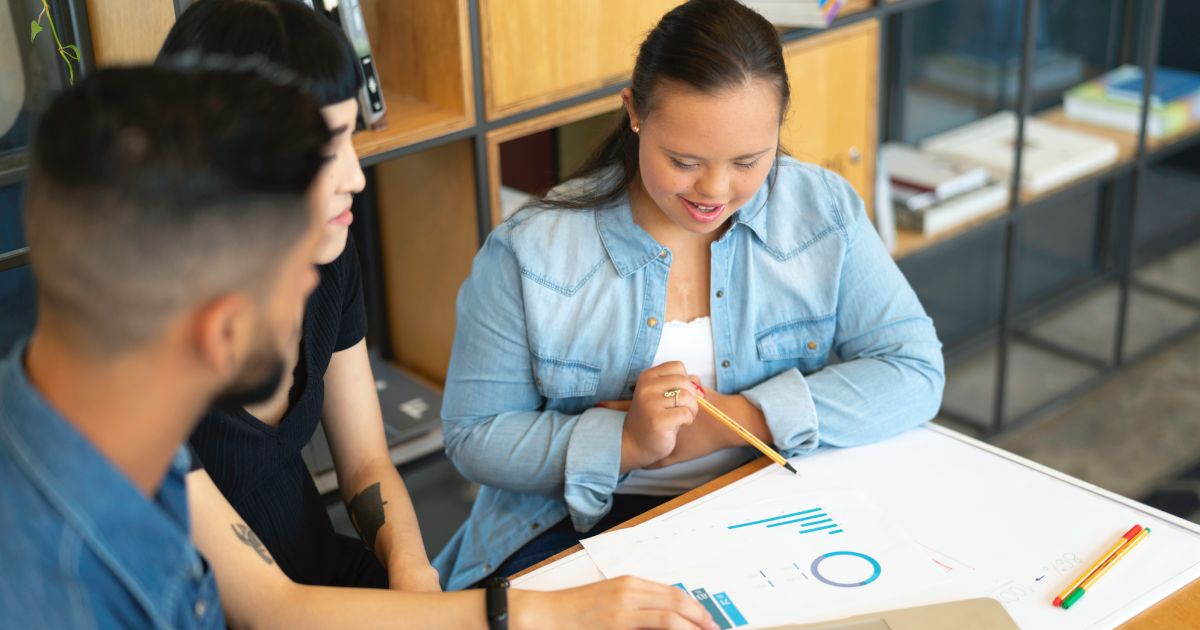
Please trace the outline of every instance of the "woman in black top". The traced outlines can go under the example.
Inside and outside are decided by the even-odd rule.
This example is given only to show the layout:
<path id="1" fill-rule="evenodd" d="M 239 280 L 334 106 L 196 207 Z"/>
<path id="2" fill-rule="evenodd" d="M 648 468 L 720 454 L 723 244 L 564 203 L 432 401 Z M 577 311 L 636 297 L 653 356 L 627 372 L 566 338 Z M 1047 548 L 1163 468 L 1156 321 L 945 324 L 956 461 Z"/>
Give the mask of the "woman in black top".
<path id="1" fill-rule="evenodd" d="M 245 538 L 262 545 L 282 570 L 296 582 L 318 585 L 389 587 L 410 590 L 440 591 L 436 573 L 430 565 L 407 491 L 389 457 L 381 413 L 365 343 L 365 320 L 359 263 L 350 233 L 352 196 L 363 189 L 365 180 L 351 140 L 358 116 L 357 91 L 362 82 L 355 55 L 346 39 L 331 21 L 294 2 L 202 0 L 190 7 L 173 27 L 159 56 L 164 58 L 190 50 L 239 57 L 257 54 L 292 74 L 314 95 L 333 134 L 324 165 L 310 195 L 324 227 L 317 262 L 320 282 L 308 301 L 296 354 L 283 358 L 282 381 L 273 399 L 252 407 L 216 405 L 202 420 L 189 441 L 203 469 L 192 477 L 208 476 L 249 527 Z M 337 535 L 300 453 L 314 433 L 320 421 L 331 446 L 341 492 L 362 540 Z M 201 496 L 194 498 L 194 510 L 202 516 L 208 507 Z"/>
<path id="2" fill-rule="evenodd" d="M 365 325 L 358 263 L 349 231 L 351 196 L 364 188 L 364 178 L 350 138 L 359 112 L 355 96 L 362 80 L 349 42 L 331 23 L 294 0 L 197 0 L 179 19 L 166 40 L 160 58 L 191 50 L 221 54 L 211 62 L 240 63 L 254 54 L 296 75 L 317 99 L 333 134 L 327 164 L 312 186 L 313 211 L 326 226 L 318 258 L 319 283 L 308 302 L 294 356 L 282 358 L 281 382 L 272 401 L 250 407 L 218 405 L 205 416 L 190 441 L 203 467 L 187 476 L 194 542 L 214 568 L 227 621 L 232 627 L 290 625 L 298 616 L 306 627 L 496 628 L 486 617 L 482 590 L 441 593 L 437 574 L 428 561 L 408 494 L 388 455 L 380 408 L 363 339 Z M 508 628 L 717 628 L 703 608 L 677 588 L 628 577 L 555 592 L 510 591 L 500 586 L 490 595 L 505 594 Z M 331 445 L 339 484 L 362 542 L 336 535 L 299 454 L 321 421 Z M 324 586 L 390 586 L 390 591 Z"/>

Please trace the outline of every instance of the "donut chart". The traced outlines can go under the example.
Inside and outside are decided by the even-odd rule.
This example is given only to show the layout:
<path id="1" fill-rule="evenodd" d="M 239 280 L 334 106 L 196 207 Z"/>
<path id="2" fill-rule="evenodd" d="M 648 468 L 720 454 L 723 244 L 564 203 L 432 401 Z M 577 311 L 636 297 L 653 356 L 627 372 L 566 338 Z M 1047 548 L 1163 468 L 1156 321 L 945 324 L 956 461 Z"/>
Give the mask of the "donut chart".
<path id="1" fill-rule="evenodd" d="M 871 584 L 881 575 L 881 566 L 877 560 L 865 554 L 851 551 L 833 551 L 821 555 L 814 559 L 809 570 L 817 580 L 827 585 L 844 588 L 862 587 Z M 858 581 L 852 581 L 841 574 L 848 573 L 854 573 L 856 578 L 859 574 L 865 575 L 866 571 L 859 572 L 853 565 L 861 563 L 851 562 L 848 568 L 845 562 L 839 563 L 840 573 L 836 577 L 844 580 L 839 581 L 821 573 L 820 567 L 826 560 L 840 557 L 856 558 L 864 561 L 868 564 L 862 566 L 863 570 L 869 567 L 870 572 L 865 578 Z"/>

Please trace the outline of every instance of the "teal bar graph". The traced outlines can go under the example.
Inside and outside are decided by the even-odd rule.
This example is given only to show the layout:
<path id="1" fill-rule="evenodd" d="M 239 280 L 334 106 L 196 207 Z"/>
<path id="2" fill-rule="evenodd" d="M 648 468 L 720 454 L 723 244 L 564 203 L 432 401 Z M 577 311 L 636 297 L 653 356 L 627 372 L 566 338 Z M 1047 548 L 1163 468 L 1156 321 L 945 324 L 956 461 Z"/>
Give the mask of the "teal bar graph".
<path id="1" fill-rule="evenodd" d="M 692 590 L 693 597 L 706 608 L 715 623 L 723 630 L 728 630 L 732 627 L 716 603 L 714 603 L 705 589 L 701 588 Z"/>
<path id="2" fill-rule="evenodd" d="M 727 614 L 730 621 L 736 626 L 742 626 L 748 623 L 744 616 L 740 612 L 726 593 L 716 593 L 713 597 L 722 610 Z"/>

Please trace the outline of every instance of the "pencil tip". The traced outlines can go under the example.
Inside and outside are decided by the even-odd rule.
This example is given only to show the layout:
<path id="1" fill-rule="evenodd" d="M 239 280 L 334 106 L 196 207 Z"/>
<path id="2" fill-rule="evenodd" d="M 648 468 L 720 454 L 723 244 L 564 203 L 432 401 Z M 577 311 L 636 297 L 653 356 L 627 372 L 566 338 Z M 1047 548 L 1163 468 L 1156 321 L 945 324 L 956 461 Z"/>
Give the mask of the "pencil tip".
<path id="1" fill-rule="evenodd" d="M 794 474 L 798 475 L 798 471 L 789 463 L 785 462 L 784 467 L 788 470 L 792 472 Z"/>

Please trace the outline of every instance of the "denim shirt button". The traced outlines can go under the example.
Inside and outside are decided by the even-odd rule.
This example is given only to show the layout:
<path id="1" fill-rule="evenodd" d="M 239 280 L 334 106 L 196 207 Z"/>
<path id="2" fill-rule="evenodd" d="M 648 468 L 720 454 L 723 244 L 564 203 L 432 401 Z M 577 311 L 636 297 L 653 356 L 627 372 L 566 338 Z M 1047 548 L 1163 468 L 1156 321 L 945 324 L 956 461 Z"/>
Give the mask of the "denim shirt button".
<path id="1" fill-rule="evenodd" d="M 722 360 L 721 366 L 724 368 L 729 368 L 731 364 L 732 363 L 728 360 L 724 360 L 723 362 Z"/>
<path id="2" fill-rule="evenodd" d="M 668 255 L 668 253 L 666 249 L 664 249 L 660 251 L 659 256 L 661 259 L 666 259 Z"/>
<path id="3" fill-rule="evenodd" d="M 715 295 L 716 298 L 720 299 L 724 297 L 724 293 L 722 290 L 718 290 Z"/>
<path id="4" fill-rule="evenodd" d="M 200 599 L 195 603 L 194 610 L 195 616 L 199 619 L 203 617 L 207 609 L 207 604 L 204 599 Z"/>
<path id="5" fill-rule="evenodd" d="M 807 348 L 810 350 L 816 350 L 818 346 L 817 342 L 813 340 L 809 340 L 807 344 Z"/>
<path id="6" fill-rule="evenodd" d="M 650 317 L 647 321 L 647 325 L 652 328 L 656 327 L 658 323 L 658 319 L 654 317 Z"/>
<path id="7" fill-rule="evenodd" d="M 534 532 L 540 529 L 540 524 L 535 522 L 531 524 L 531 528 Z"/>

